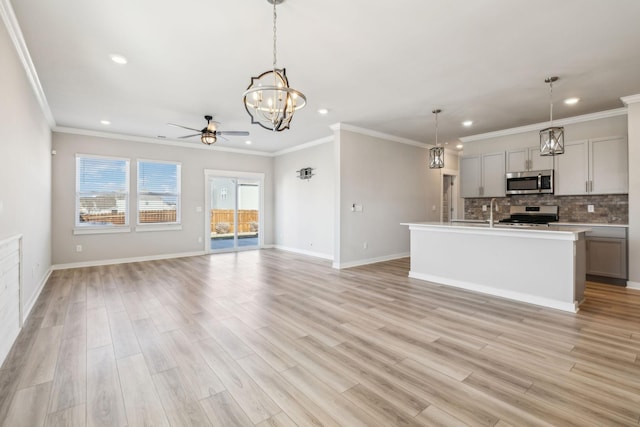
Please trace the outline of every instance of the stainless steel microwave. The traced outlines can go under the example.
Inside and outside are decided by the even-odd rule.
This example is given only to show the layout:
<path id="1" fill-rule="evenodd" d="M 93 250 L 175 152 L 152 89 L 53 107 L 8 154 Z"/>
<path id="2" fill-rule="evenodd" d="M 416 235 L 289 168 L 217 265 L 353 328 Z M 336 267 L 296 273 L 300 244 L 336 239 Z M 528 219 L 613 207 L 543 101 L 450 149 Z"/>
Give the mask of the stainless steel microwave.
<path id="1" fill-rule="evenodd" d="M 540 170 L 538 171 L 511 172 L 506 174 L 506 195 L 535 194 L 554 194 L 554 170 Z"/>

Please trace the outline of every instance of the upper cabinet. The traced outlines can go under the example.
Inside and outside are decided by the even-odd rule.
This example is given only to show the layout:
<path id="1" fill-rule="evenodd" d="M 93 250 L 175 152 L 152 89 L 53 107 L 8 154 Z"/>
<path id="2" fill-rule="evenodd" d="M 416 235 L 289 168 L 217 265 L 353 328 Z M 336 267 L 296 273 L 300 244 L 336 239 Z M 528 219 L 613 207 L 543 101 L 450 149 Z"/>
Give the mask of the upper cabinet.
<path id="1" fill-rule="evenodd" d="M 620 137 L 603 138 L 565 143 L 565 153 L 556 157 L 555 194 L 560 195 L 610 194 L 623 194 L 628 193 L 628 147 L 626 138 Z"/>
<path id="2" fill-rule="evenodd" d="M 540 156 L 540 147 L 529 147 L 527 148 L 514 149 L 506 152 L 506 172 L 513 172 L 528 171 L 553 169 L 553 158 L 550 156 Z"/>
<path id="3" fill-rule="evenodd" d="M 461 197 L 471 198 L 474 197 L 505 197 L 505 152 L 497 152 L 478 155 L 466 156 L 461 156 L 460 161 L 461 191 Z"/>

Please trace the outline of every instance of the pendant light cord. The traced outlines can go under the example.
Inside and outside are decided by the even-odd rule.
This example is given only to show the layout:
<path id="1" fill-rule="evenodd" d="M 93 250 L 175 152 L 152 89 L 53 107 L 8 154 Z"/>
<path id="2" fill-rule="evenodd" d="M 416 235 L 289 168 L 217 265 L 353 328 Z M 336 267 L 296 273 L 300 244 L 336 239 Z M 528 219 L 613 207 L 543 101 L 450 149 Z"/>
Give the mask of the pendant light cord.
<path id="1" fill-rule="evenodd" d="M 273 0 L 273 65 L 274 75 L 276 70 L 277 62 L 277 48 L 276 44 L 277 40 L 277 36 L 276 19 L 277 21 L 276 5 L 277 1 Z"/>
<path id="2" fill-rule="evenodd" d="M 553 124 L 553 82 L 550 78 L 549 86 L 550 84 L 550 126 L 554 125 Z"/>
<path id="3" fill-rule="evenodd" d="M 435 122 L 436 134 L 436 147 L 440 146 L 438 144 L 438 114 L 437 110 L 435 114 L 435 118 L 436 124 Z"/>

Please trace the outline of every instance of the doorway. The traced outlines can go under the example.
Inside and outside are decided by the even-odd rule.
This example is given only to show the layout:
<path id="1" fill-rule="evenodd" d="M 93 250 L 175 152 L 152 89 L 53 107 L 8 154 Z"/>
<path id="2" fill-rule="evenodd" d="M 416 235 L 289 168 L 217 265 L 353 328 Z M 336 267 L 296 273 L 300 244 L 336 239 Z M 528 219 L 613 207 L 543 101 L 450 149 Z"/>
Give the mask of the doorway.
<path id="1" fill-rule="evenodd" d="M 440 218 L 441 222 L 449 222 L 458 218 L 458 204 L 457 171 L 443 171 L 441 183 L 442 183 L 441 206 Z"/>
<path id="2" fill-rule="evenodd" d="M 206 171 L 206 212 L 205 216 L 206 248 L 206 252 L 225 252 L 258 249 L 262 246 L 263 223 L 262 212 L 262 200 L 263 174 L 253 174 L 216 171 Z"/>

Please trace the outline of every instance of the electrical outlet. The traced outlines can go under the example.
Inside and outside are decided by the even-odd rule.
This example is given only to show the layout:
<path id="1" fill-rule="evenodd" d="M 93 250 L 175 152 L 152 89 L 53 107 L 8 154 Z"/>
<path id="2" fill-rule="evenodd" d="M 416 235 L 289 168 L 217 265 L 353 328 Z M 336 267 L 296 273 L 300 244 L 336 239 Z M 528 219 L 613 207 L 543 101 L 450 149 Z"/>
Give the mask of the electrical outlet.
<path id="1" fill-rule="evenodd" d="M 482 211 L 485 212 L 487 211 L 487 205 L 482 205 Z"/>
<path id="2" fill-rule="evenodd" d="M 76 252 L 82 252 L 83 248 L 82 245 L 76 245 Z"/>
<path id="3" fill-rule="evenodd" d="M 203 241 L 203 240 L 202 236 L 199 236 L 198 239 L 198 243 L 202 243 Z"/>
<path id="4" fill-rule="evenodd" d="M 594 213 L 595 209 L 594 210 L 594 205 L 590 204 L 591 205 L 587 205 L 588 214 L 589 213 Z"/>

